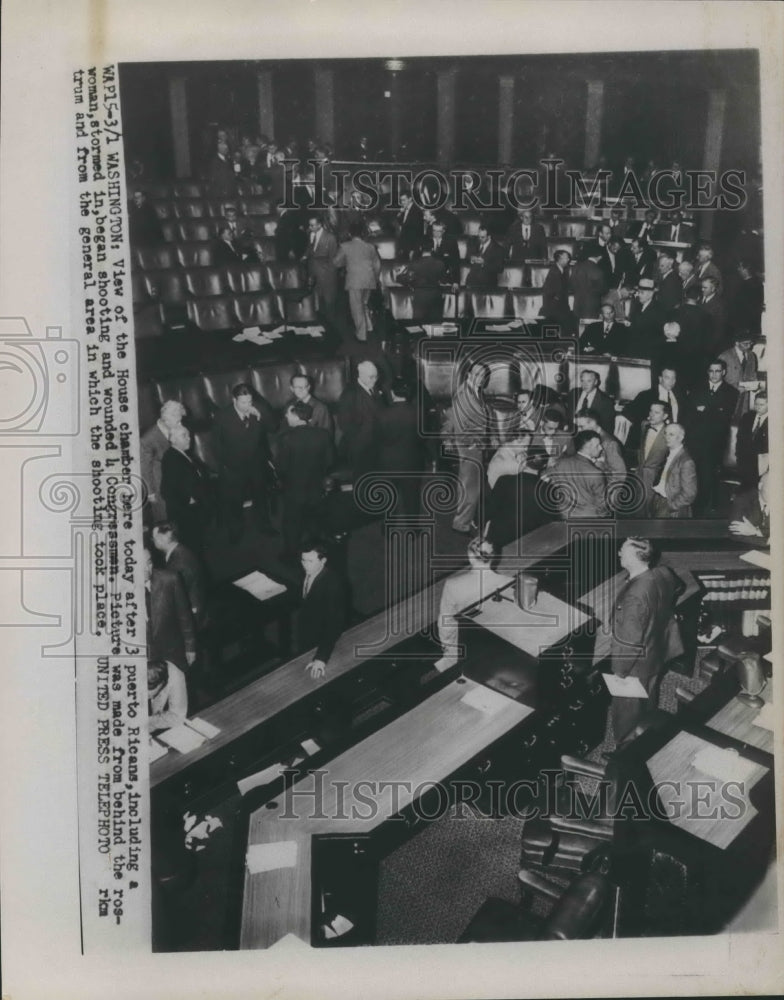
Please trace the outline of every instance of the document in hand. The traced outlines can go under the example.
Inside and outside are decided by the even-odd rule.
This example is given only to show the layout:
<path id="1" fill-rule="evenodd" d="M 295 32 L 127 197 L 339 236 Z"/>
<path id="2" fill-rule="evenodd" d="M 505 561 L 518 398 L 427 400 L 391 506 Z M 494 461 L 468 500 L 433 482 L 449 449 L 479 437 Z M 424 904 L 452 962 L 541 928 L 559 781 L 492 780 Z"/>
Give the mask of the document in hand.
<path id="1" fill-rule="evenodd" d="M 602 674 L 603 678 L 610 693 L 613 697 L 621 697 L 642 699 L 648 697 L 647 692 L 638 678 L 633 676 L 623 677 L 613 674 Z"/>

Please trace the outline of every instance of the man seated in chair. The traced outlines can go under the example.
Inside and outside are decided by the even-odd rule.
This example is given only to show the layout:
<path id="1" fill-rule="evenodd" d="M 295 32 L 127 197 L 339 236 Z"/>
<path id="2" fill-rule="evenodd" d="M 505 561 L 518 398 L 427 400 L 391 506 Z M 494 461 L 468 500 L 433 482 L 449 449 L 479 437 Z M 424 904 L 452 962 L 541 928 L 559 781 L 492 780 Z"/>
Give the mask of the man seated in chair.
<path id="1" fill-rule="evenodd" d="M 188 701 L 186 681 L 183 672 L 172 663 L 164 660 L 150 660 L 147 665 L 147 680 L 149 709 L 148 726 L 150 734 L 175 727 L 183 723 L 188 715 Z"/>

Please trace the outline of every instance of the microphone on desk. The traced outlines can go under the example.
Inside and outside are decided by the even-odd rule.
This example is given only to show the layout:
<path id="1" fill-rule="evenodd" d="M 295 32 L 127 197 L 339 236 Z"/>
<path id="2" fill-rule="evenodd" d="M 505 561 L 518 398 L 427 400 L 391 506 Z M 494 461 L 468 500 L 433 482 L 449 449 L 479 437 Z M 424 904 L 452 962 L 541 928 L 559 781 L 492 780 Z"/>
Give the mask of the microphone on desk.
<path id="1" fill-rule="evenodd" d="M 747 653 L 738 658 L 736 669 L 738 680 L 742 690 L 736 697 L 739 701 L 756 708 L 761 708 L 764 704 L 764 700 L 760 696 L 767 684 L 767 679 L 759 655 L 755 653 Z"/>

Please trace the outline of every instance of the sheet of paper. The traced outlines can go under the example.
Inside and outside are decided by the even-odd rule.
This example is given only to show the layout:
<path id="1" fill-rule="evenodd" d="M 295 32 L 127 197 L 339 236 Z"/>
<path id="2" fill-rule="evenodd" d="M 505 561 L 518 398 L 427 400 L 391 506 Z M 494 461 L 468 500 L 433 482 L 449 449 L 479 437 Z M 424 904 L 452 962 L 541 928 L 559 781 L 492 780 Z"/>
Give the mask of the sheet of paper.
<path id="1" fill-rule="evenodd" d="M 149 744 L 149 759 L 151 763 L 168 753 L 168 747 L 161 745 L 156 739 L 150 739 Z"/>
<path id="2" fill-rule="evenodd" d="M 262 770 L 237 781 L 238 792 L 243 795 L 255 788 L 263 786 L 271 783 L 281 776 L 283 772 L 283 766 L 279 763 L 275 763 Z"/>
<path id="3" fill-rule="evenodd" d="M 325 937 L 328 939 L 340 937 L 355 927 L 352 922 L 342 915 L 338 914 L 331 923 L 324 926 Z"/>
<path id="4" fill-rule="evenodd" d="M 461 698 L 461 703 L 489 715 L 493 715 L 509 705 L 510 699 L 499 693 L 481 685 L 477 685 Z"/>
<path id="5" fill-rule="evenodd" d="M 748 552 L 740 554 L 740 559 L 758 567 L 763 569 L 770 570 L 771 566 L 770 553 L 757 550 L 752 550 Z"/>
<path id="6" fill-rule="evenodd" d="M 710 776 L 723 781 L 732 781 L 743 782 L 748 781 L 753 774 L 757 765 L 753 762 L 742 757 L 734 750 L 710 746 L 703 749 L 694 757 L 693 766 L 698 770 Z"/>
<path id="7" fill-rule="evenodd" d="M 255 874 L 295 866 L 297 862 L 297 845 L 295 841 L 282 841 L 272 843 L 249 845 L 246 855 L 246 864 L 249 874 Z"/>
<path id="8" fill-rule="evenodd" d="M 283 584 L 277 583 L 260 571 L 253 571 L 253 572 L 233 582 L 235 586 L 246 591 L 259 601 L 264 601 L 281 593 L 285 592 L 286 588 Z"/>
<path id="9" fill-rule="evenodd" d="M 220 729 L 198 717 L 186 720 L 186 724 L 207 739 L 212 739 L 220 733 Z"/>
<path id="10" fill-rule="evenodd" d="M 407 332 L 412 333 L 420 333 L 424 332 L 423 327 L 418 325 L 413 326 L 407 326 L 406 328 Z"/>
<path id="11" fill-rule="evenodd" d="M 198 748 L 206 741 L 204 737 L 186 725 L 183 724 L 160 733 L 159 733 L 156 738 L 182 753 L 186 753 Z"/>
<path id="12" fill-rule="evenodd" d="M 301 745 L 305 752 L 310 756 L 320 751 L 321 747 L 312 739 L 307 739 L 302 741 Z"/>
<path id="13" fill-rule="evenodd" d="M 638 678 L 633 676 L 625 677 L 621 677 L 615 674 L 601 674 L 612 697 L 621 697 L 643 699 L 649 696 Z"/>
<path id="14" fill-rule="evenodd" d="M 760 710 L 757 716 L 752 720 L 752 724 L 757 727 L 763 728 L 773 732 L 775 723 L 774 708 L 773 703 L 766 703 Z"/>

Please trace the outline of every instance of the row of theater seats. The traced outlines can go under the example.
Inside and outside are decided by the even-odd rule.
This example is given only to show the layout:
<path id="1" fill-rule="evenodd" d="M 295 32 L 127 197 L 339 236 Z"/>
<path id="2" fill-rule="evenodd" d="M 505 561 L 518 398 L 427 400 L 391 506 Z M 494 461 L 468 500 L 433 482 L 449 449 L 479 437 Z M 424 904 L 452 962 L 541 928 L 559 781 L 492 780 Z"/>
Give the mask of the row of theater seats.
<path id="1" fill-rule="evenodd" d="M 144 190 L 148 198 L 155 200 L 201 199 L 210 197 L 211 191 L 209 182 L 191 179 L 183 179 L 168 183 L 157 182 L 153 183 L 138 183 L 135 188 Z M 238 197 L 260 197 L 267 193 L 267 185 L 241 178 L 236 181 L 236 191 Z M 224 203 L 231 199 L 222 199 Z"/>
<path id="2" fill-rule="evenodd" d="M 159 220 L 220 219 L 225 217 L 225 206 L 232 203 L 240 215 L 266 217 L 274 214 L 270 199 L 263 197 L 252 197 L 240 199 L 212 198 L 205 199 L 201 198 L 157 199 L 151 201 Z"/>

